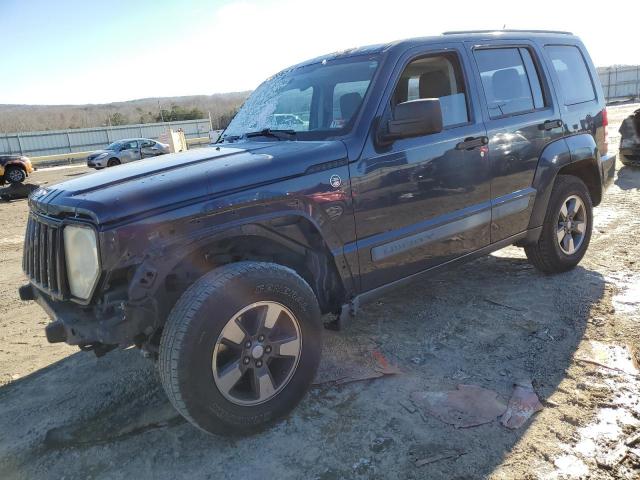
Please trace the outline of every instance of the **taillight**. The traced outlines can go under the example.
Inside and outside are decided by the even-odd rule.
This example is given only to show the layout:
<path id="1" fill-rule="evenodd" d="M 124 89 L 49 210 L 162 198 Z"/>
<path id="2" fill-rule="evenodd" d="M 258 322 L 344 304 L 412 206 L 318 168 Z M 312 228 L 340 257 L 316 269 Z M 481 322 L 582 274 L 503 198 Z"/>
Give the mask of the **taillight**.
<path id="1" fill-rule="evenodd" d="M 604 135 L 603 145 L 601 154 L 603 155 L 607 153 L 608 151 L 609 138 L 608 135 L 608 124 L 609 126 L 608 117 L 608 113 L 606 108 L 604 108 L 602 112 L 602 123 Z"/>

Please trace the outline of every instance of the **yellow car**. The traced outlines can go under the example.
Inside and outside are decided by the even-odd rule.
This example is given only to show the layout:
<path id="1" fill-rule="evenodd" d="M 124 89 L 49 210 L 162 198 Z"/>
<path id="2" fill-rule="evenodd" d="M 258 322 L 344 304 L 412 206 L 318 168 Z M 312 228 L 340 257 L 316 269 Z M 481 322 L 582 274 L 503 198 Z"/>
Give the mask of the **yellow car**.
<path id="1" fill-rule="evenodd" d="M 19 155 L 0 155 L 0 184 L 8 183 L 13 184 L 23 183 L 25 181 L 29 174 L 33 173 L 34 169 L 30 160 L 28 157 Z"/>

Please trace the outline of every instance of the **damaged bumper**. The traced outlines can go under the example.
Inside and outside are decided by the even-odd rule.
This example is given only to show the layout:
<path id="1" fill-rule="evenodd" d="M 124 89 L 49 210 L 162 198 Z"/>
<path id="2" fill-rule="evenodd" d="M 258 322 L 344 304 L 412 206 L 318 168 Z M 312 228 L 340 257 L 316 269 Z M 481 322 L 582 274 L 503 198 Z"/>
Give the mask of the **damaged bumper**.
<path id="1" fill-rule="evenodd" d="M 30 284 L 19 287 L 19 293 L 21 300 L 27 301 L 32 300 L 38 303 L 50 317 L 52 321 L 45 329 L 47 340 L 51 343 L 65 343 L 78 346 L 84 350 L 95 350 L 98 355 L 100 351 L 106 352 L 115 347 L 125 347 L 135 343 L 135 339 L 141 332 L 143 318 L 137 318 L 135 313 L 123 302 L 110 304 L 107 308 L 100 308 L 93 306 L 82 307 L 68 302 L 55 301 Z"/>

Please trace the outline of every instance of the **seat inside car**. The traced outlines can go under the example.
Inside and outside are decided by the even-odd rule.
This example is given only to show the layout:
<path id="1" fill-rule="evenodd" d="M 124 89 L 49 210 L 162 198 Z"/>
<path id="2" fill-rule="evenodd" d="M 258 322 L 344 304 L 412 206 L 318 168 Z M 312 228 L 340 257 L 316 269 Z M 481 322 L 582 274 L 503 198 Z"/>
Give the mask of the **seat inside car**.
<path id="1" fill-rule="evenodd" d="M 340 98 L 340 108 L 342 117 L 345 122 L 350 121 L 352 117 L 360 105 L 362 101 L 362 97 L 359 93 L 355 92 L 351 92 L 343 95 Z"/>

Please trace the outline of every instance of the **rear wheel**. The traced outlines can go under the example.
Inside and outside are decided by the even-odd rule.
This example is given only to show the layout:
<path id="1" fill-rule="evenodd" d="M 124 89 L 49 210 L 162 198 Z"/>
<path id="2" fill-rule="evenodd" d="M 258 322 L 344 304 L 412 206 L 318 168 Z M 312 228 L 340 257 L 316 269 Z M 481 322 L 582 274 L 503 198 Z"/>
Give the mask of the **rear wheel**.
<path id="1" fill-rule="evenodd" d="M 113 167 L 121 164 L 120 160 L 116 158 L 110 158 L 107 163 L 107 167 Z"/>
<path id="2" fill-rule="evenodd" d="M 318 304 L 313 292 L 306 282 L 292 270 L 276 264 L 251 262 L 242 262 L 221 267 L 203 276 L 185 292 L 171 312 L 161 338 L 159 360 L 160 377 L 169 398 L 176 409 L 195 426 L 210 433 L 240 434 L 258 430 L 287 414 L 302 398 L 311 384 L 320 360 L 322 329 Z"/>
<path id="3" fill-rule="evenodd" d="M 8 167 L 5 173 L 5 178 L 8 183 L 12 184 L 16 184 L 23 183 L 26 179 L 26 172 L 22 168 L 14 166 L 10 166 L 12 167 Z"/>
<path id="4" fill-rule="evenodd" d="M 584 256 L 588 247 L 592 231 L 593 217 L 591 200 L 587 187 L 579 178 L 569 175 L 561 175 L 557 178 L 552 191 L 541 233 L 537 243 L 525 246 L 525 251 L 530 263 L 540 270 L 545 273 L 556 273 L 566 271 L 576 266 Z"/>

